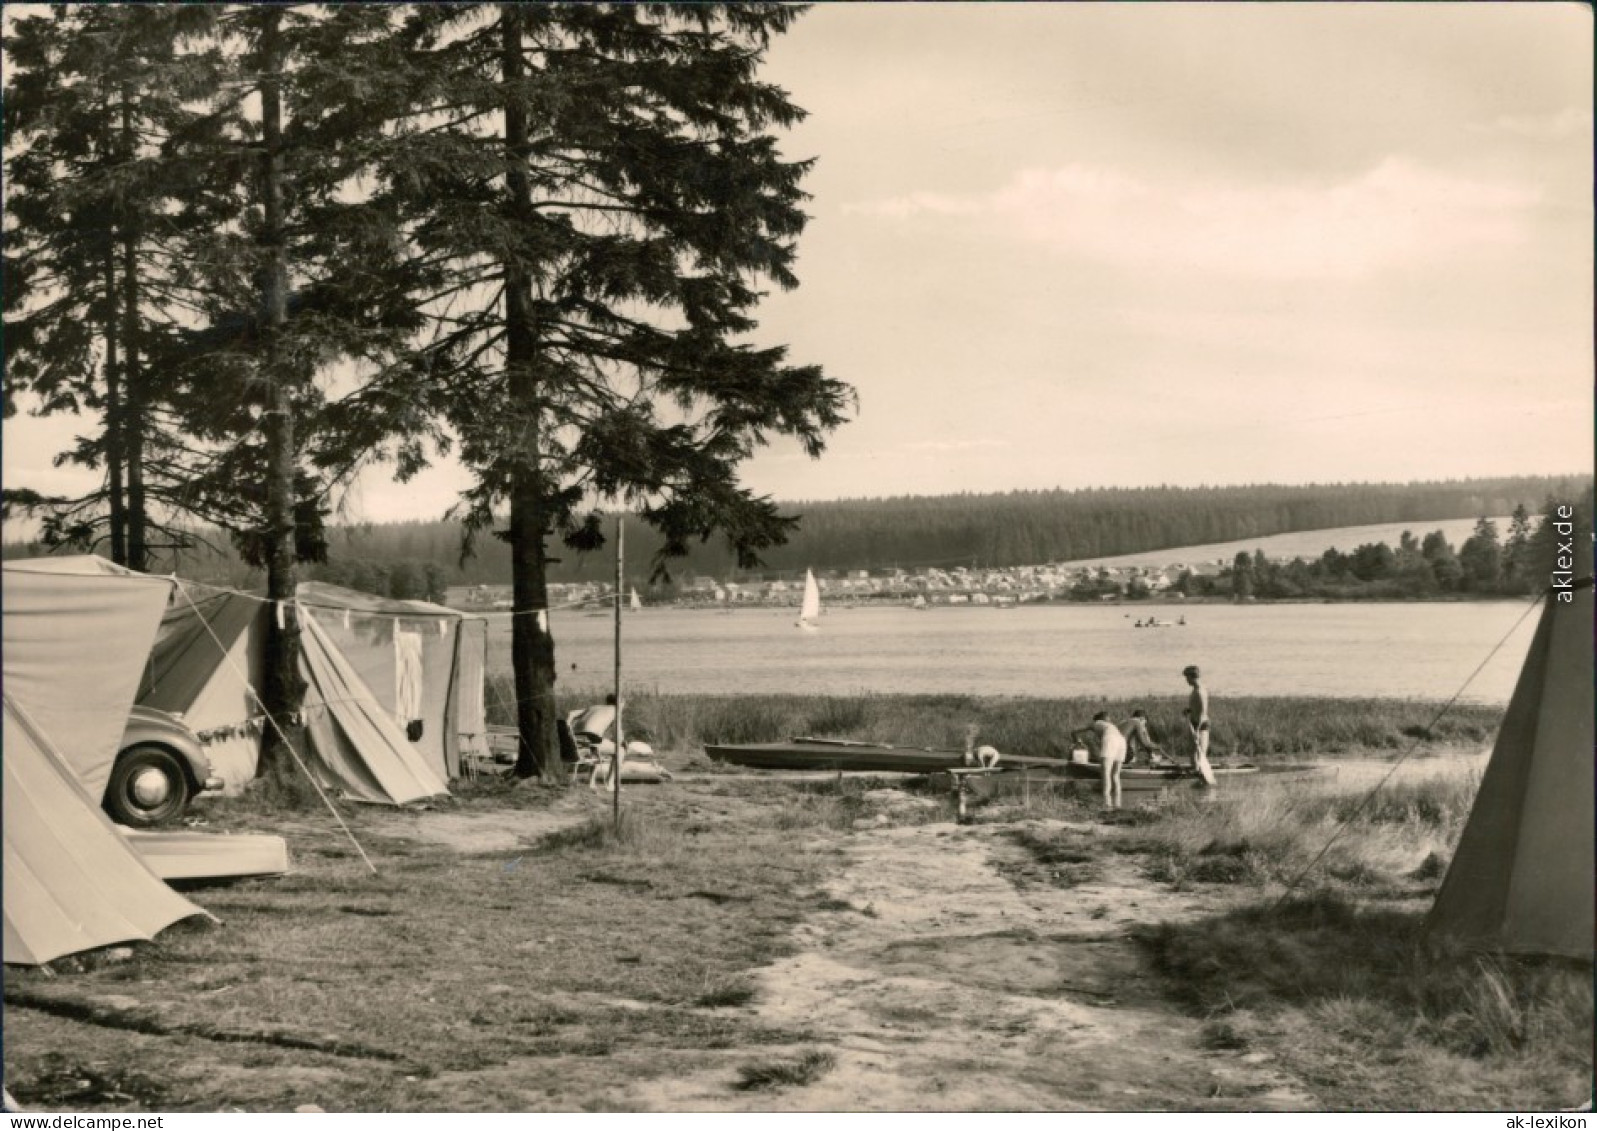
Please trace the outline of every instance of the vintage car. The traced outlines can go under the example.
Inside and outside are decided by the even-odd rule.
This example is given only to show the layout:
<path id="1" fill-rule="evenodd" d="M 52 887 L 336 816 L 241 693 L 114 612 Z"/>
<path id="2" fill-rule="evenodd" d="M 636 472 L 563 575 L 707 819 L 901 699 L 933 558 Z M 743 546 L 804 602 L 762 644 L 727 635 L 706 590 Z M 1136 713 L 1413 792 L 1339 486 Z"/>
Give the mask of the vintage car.
<path id="1" fill-rule="evenodd" d="M 132 707 L 101 805 L 113 820 L 137 828 L 155 826 L 180 816 L 194 797 L 202 793 L 222 790 L 223 782 L 214 772 L 198 736 L 179 716 L 143 706 Z"/>

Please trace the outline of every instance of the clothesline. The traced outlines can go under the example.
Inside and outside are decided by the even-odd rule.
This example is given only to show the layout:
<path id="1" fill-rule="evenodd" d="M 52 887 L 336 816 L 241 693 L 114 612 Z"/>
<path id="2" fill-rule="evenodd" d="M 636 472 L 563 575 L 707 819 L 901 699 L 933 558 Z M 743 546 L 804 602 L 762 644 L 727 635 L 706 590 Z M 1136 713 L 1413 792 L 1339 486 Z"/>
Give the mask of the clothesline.
<path id="1" fill-rule="evenodd" d="M 274 599 L 231 588 L 169 575 L 168 579 L 183 587 L 210 591 L 217 596 L 234 596 L 265 605 L 290 606 L 339 612 L 349 615 L 400 620 L 455 616 L 485 618 L 488 614 L 447 609 L 439 605 L 439 611 L 424 609 L 402 612 L 353 609 L 348 607 L 298 598 L 287 600 Z M 528 609 L 499 611 L 494 614 L 513 617 L 545 614 L 556 611 L 566 611 L 587 606 L 613 604 L 618 598 L 613 595 L 608 597 L 590 598 Z M 367 594 L 375 600 L 391 600 L 372 594 Z"/>

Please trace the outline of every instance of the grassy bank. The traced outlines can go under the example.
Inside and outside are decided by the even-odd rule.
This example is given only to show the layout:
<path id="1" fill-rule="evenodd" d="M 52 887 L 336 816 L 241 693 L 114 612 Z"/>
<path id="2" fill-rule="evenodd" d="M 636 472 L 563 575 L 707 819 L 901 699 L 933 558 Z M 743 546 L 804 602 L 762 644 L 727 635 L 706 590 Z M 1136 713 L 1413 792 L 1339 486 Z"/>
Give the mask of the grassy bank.
<path id="1" fill-rule="evenodd" d="M 697 751 L 703 744 L 777 741 L 797 735 L 839 737 L 909 746 L 962 747 L 966 725 L 977 724 L 982 741 L 1010 754 L 1069 756 L 1071 728 L 1085 726 L 1099 709 L 1123 720 L 1136 706 L 1148 711 L 1151 733 L 1169 749 L 1184 750 L 1183 698 L 1137 699 L 1053 699 L 926 695 L 803 696 L 799 695 L 703 696 L 638 693 L 629 701 L 625 723 L 629 736 L 647 738 L 659 751 Z M 1253 697 L 1215 700 L 1212 756 L 1239 759 L 1287 759 L 1403 750 L 1418 741 L 1423 747 L 1475 748 L 1488 745 L 1502 716 L 1501 706 L 1455 705 L 1436 726 L 1426 729 L 1442 705 L 1418 700 Z M 514 721 L 505 705 L 514 701 L 507 675 L 495 674 L 488 698 L 491 722 L 510 726 Z M 585 704 L 563 701 L 563 711 Z"/>
<path id="2" fill-rule="evenodd" d="M 956 828 L 946 787 L 930 780 L 798 779 L 728 770 L 625 791 L 619 828 L 605 795 L 479 778 L 424 812 L 340 806 L 380 871 L 373 876 L 324 815 L 260 793 L 202 808 L 211 831 L 272 831 L 288 837 L 296 870 L 285 878 L 203 886 L 192 897 L 221 921 L 184 921 L 149 942 L 5 974 L 6 1085 L 26 1106 L 69 1111 L 355 1110 L 508 1111 L 842 1108 L 823 1089 L 861 1067 L 892 1076 L 932 1069 L 951 1081 L 1022 1083 L 1027 1091 L 982 1093 L 964 1109 L 1258 1110 L 1235 1074 L 1276 1065 L 1309 1106 L 1332 1110 L 1544 1110 L 1577 1102 L 1591 1083 L 1591 966 L 1476 956 L 1423 937 L 1423 923 L 1478 787 L 1472 759 L 1437 759 L 1402 775 L 1368 801 L 1361 766 L 1290 784 L 1233 778 L 1211 799 L 1182 789 L 1106 814 L 1090 796 L 996 791 Z M 659 747 L 685 759 L 702 741 L 812 731 L 949 744 L 970 720 L 1022 739 L 1091 704 L 1002 702 L 911 697 L 700 699 L 646 697 L 633 710 Z M 1096 1091 L 1108 1061 L 1080 1054 L 1082 1035 L 1096 1033 L 1138 1091 Z M 1399 735 L 1428 705 L 1381 704 L 1383 726 Z M 859 1008 L 837 1012 L 806 975 L 823 987 L 861 987 Z M 1339 721 L 1349 704 L 1301 700 L 1299 720 Z M 1265 702 L 1237 700 L 1226 717 L 1271 723 Z M 975 1034 L 957 1050 L 926 1051 L 939 1032 Z M 882 1095 L 920 1095 L 933 1110 L 961 1107 L 933 1090 Z M 1330 753 L 1386 748 L 1352 739 Z M 864 890 L 885 872 L 897 886 Z"/>
<path id="3" fill-rule="evenodd" d="M 1204 1038 L 1214 1050 L 1267 1059 L 1311 1086 L 1324 1105 L 1337 1110 L 1493 1110 L 1516 1106 L 1544 1110 L 1552 1097 L 1569 1106 L 1590 1095 L 1593 1078 L 1591 1035 L 1594 1009 L 1591 964 L 1476 954 L 1424 933 L 1424 921 L 1480 785 L 1476 773 L 1438 773 L 1390 783 L 1381 789 L 1301 785 L 1229 789 L 1212 798 L 1184 791 L 1151 806 L 1113 815 L 1119 834 L 1099 846 L 1068 831 L 1023 831 L 1015 841 L 1063 887 L 1100 878 L 1106 853 L 1131 859 L 1146 879 L 1223 910 L 1135 930 L 1174 1000 L 1205 1023 Z M 1055 802 L 1060 816 L 1092 820 L 1092 807 L 1078 799 Z"/>
<path id="4" fill-rule="evenodd" d="M 720 782 L 695 794 L 661 790 L 634 796 L 618 832 L 601 797 L 492 783 L 459 785 L 447 812 L 400 812 L 358 806 L 347 818 L 380 870 L 371 875 L 329 821 L 260 804 L 211 811 L 212 829 L 272 827 L 290 838 L 296 870 L 284 878 L 207 886 L 192 897 L 221 921 L 186 920 L 124 954 L 101 952 L 55 964 L 61 973 L 8 967 L 5 972 L 6 1086 L 26 1105 L 58 1110 L 288 1110 L 307 1102 L 332 1110 L 627 1110 L 629 1086 L 700 1062 L 708 1049 L 760 1072 L 771 1047 L 803 1043 L 803 1031 L 773 1028 L 738 1008 L 753 996 L 748 974 L 791 951 L 793 927 L 826 903 L 817 883 L 837 862 L 835 851 L 805 838 L 840 821 L 843 804 L 783 804 L 780 825 L 746 796 L 765 783 Z M 512 834 L 464 854 L 441 833 L 481 835 L 484 826 Z M 520 835 L 553 812 L 567 819 L 542 835 Z"/>

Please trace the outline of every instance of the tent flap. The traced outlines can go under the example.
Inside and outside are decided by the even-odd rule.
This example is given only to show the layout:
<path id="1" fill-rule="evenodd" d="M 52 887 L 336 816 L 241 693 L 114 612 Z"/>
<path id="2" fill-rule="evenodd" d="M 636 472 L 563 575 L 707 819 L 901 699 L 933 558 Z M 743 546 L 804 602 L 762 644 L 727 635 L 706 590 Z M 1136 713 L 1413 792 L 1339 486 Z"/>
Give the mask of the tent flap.
<path id="1" fill-rule="evenodd" d="M 1571 602 L 1548 599 L 1495 743 L 1478 795 L 1427 923 L 1427 930 L 1474 946 L 1509 953 L 1558 955 L 1591 959 L 1594 933 L 1594 809 L 1593 598 L 1591 585 L 1571 591 Z"/>

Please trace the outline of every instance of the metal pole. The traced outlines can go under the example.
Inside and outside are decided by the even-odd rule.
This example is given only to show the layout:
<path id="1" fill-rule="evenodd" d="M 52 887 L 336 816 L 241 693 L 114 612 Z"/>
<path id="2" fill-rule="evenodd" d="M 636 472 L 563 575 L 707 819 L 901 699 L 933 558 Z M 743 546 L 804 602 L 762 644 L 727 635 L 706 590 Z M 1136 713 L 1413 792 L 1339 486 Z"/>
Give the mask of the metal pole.
<path id="1" fill-rule="evenodd" d="M 613 823 L 618 832 L 620 823 L 621 771 L 624 746 L 622 682 L 622 644 L 624 533 L 624 519 L 618 515 L 616 525 L 616 574 L 614 604 L 614 663 L 615 733 L 612 760 L 611 783 L 613 791 Z"/>

